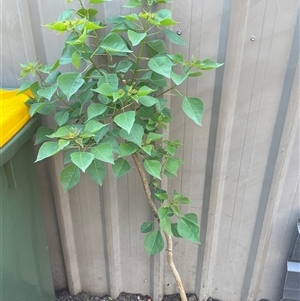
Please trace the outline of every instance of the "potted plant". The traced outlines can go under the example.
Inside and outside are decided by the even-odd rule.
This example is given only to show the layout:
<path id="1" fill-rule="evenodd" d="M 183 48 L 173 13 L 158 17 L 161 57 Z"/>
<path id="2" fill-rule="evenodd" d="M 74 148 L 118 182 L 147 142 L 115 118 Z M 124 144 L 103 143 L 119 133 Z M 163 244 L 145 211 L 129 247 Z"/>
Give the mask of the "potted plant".
<path id="1" fill-rule="evenodd" d="M 167 99 L 172 100 L 171 93 L 179 95 L 182 99 L 182 111 L 197 124 L 201 125 L 204 106 L 202 100 L 196 97 L 183 95 L 178 88 L 187 78 L 201 76 L 203 71 L 217 68 L 222 65 L 208 59 L 200 60 L 194 57 L 188 60 L 180 53 L 169 53 L 165 40 L 178 45 L 185 45 L 185 40 L 168 28 L 176 23 L 170 10 L 160 6 L 166 4 L 169 0 L 129 0 L 124 7 L 138 11 L 122 16 L 110 17 L 105 23 L 98 20 L 94 4 L 101 4 L 107 0 L 90 0 L 88 7 L 84 6 L 82 0 L 77 0 L 79 4 L 78 10 L 68 9 L 61 14 L 56 22 L 46 25 L 46 27 L 60 33 L 68 33 L 61 57 L 51 66 L 35 62 L 22 65 L 21 79 L 30 74 L 37 76 L 37 82 L 25 81 L 21 85 L 20 94 L 30 89 L 30 114 L 52 115 L 55 122 L 55 128 L 40 127 L 36 136 L 36 142 L 42 144 L 38 152 L 37 161 L 50 157 L 61 151 L 65 153 L 65 166 L 60 173 L 60 180 L 65 192 L 79 182 L 81 172 L 86 173 L 101 186 L 105 178 L 107 168 L 112 168 L 115 180 L 128 173 L 132 167 L 127 158 L 131 156 L 138 170 L 144 190 L 156 221 L 156 228 L 151 221 L 145 221 L 141 227 L 141 232 L 146 233 L 144 244 L 149 256 L 162 251 L 166 243 L 166 259 L 174 276 L 182 301 L 187 300 L 180 276 L 173 261 L 173 249 L 172 237 L 180 237 L 199 244 L 199 229 L 197 215 L 193 213 L 182 214 L 180 206 L 192 203 L 189 198 L 176 191 L 170 192 L 161 188 L 162 179 L 175 177 L 183 162 L 176 157 L 176 150 L 183 144 L 177 140 L 171 141 L 164 137 L 172 118 Z M 60 72 L 60 66 L 70 63 L 78 71 Z"/>

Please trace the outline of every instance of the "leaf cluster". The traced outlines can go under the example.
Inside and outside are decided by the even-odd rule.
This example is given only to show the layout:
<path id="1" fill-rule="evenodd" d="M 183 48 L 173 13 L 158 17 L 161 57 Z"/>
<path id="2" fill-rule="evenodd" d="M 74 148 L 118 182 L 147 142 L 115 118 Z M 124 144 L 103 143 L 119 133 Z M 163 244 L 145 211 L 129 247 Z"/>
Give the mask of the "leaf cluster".
<path id="1" fill-rule="evenodd" d="M 86 172 L 97 184 L 102 185 L 105 178 L 107 166 L 111 165 L 115 180 L 126 174 L 132 169 L 127 157 L 134 154 L 138 155 L 146 172 L 156 181 L 161 180 L 163 175 L 169 178 L 176 176 L 182 161 L 175 156 L 177 148 L 182 144 L 178 141 L 165 140 L 163 133 L 172 119 L 166 96 L 171 92 L 177 94 L 182 100 L 182 110 L 192 120 L 200 126 L 204 108 L 202 100 L 196 97 L 184 96 L 177 87 L 190 77 L 200 76 L 203 71 L 217 68 L 222 65 L 208 59 L 200 60 L 193 57 L 187 61 L 182 53 L 170 54 L 165 41 L 178 45 L 185 45 L 184 40 L 168 28 L 177 22 L 173 20 L 171 11 L 165 8 L 156 9 L 168 0 L 129 0 L 124 6 L 130 10 L 129 15 L 112 17 L 107 20 L 98 20 L 98 11 L 94 6 L 108 1 L 104 0 L 91 0 L 86 8 L 80 0 L 68 0 L 68 2 L 78 1 L 79 9 L 66 9 L 56 21 L 44 26 L 58 33 L 68 33 L 60 58 L 52 65 L 44 65 L 38 61 L 22 64 L 21 79 L 30 74 L 37 77 L 37 81 L 31 82 L 26 80 L 22 83 L 19 93 L 23 93 L 30 89 L 30 115 L 40 114 L 52 116 L 56 126 L 52 128 L 42 127 L 37 131 L 36 142 L 42 144 L 38 152 L 37 161 L 53 156 L 63 150 L 65 166 L 61 172 L 60 179 L 65 192 L 80 181 L 81 172 Z M 181 215 L 179 206 L 190 203 L 189 199 L 175 192 L 171 200 L 165 191 L 161 191 L 157 183 L 153 189 L 155 198 L 162 203 L 158 211 L 160 228 L 168 234 L 198 242 L 199 232 L 196 215 L 191 213 Z M 159 230 L 152 231 L 146 238 L 145 245 L 150 255 L 162 249 L 162 238 Z M 150 222 L 142 225 L 142 232 L 151 231 Z M 65 65 L 72 65 L 72 71 L 66 72 L 61 71 Z M 178 223 L 171 222 L 172 216 L 177 217 Z M 132 9 L 138 9 L 132 14 Z"/>

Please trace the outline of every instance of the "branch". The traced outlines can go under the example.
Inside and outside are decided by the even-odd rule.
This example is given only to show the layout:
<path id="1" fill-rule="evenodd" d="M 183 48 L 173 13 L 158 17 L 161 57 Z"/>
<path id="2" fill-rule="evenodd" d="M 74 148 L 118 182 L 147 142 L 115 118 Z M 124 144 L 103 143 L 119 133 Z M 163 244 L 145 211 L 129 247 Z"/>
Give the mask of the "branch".
<path id="1" fill-rule="evenodd" d="M 157 210 L 157 208 L 153 199 L 152 198 L 151 192 L 149 186 L 148 181 L 146 177 L 146 174 L 140 161 L 136 153 L 131 154 L 140 175 L 145 192 L 149 203 L 152 209 L 154 216 L 159 223 L 159 218 Z"/>
<path id="2" fill-rule="evenodd" d="M 168 264 L 172 272 L 176 282 L 177 286 L 181 299 L 181 301 L 187 301 L 186 293 L 185 292 L 180 275 L 174 263 L 173 258 L 173 245 L 172 238 L 170 235 L 163 231 L 166 237 L 167 245 L 166 252 Z M 140 161 L 136 153 L 135 152 L 132 156 L 141 178 L 145 192 L 147 196 L 148 201 L 152 209 L 154 215 L 157 221 L 159 222 L 159 218 L 156 205 L 152 197 L 147 178 L 146 179 L 146 174 Z"/>

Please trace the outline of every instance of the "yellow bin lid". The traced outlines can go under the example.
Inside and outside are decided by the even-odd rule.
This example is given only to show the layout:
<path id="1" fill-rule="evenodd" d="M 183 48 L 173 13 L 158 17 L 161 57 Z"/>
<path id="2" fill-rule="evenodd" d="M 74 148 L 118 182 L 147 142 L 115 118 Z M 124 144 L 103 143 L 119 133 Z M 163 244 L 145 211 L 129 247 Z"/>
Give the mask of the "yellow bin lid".
<path id="1" fill-rule="evenodd" d="M 24 102 L 30 98 L 25 94 L 16 95 L 18 92 L 18 90 L 0 90 L 0 148 L 13 137 L 26 123 L 30 119 L 29 108 Z"/>

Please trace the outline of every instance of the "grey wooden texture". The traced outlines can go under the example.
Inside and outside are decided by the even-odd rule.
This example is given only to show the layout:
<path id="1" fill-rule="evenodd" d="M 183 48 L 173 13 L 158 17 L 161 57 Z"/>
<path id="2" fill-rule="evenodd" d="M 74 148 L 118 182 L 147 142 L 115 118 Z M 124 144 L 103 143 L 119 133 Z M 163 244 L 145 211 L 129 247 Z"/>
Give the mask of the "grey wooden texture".
<path id="1" fill-rule="evenodd" d="M 174 0 L 169 6 L 179 23 L 174 26 L 173 31 L 181 30 L 188 47 L 169 46 L 173 53 L 181 51 L 188 57 L 210 58 L 226 64 L 220 70 L 208 72 L 198 79 L 191 79 L 179 88 L 188 95 L 201 97 L 206 104 L 202 128 L 197 126 L 181 113 L 181 98 L 168 97 L 174 122 L 166 134 L 169 138 L 183 140 L 184 146 L 177 154 L 185 162 L 177 178 L 164 182 L 164 187 L 188 195 L 194 202 L 185 211 L 194 210 L 198 215 L 201 226 L 200 246 L 178 239 L 174 239 L 174 257 L 187 291 L 196 293 L 202 301 L 210 296 L 225 301 L 254 301 L 262 299 L 279 300 L 282 295 L 286 261 L 291 254 L 291 245 L 300 211 L 299 206 L 299 9 L 297 0 L 280 1 L 268 0 L 190 0 L 185 2 Z M 82 290 L 92 294 L 110 294 L 115 298 L 121 291 L 136 292 L 150 295 L 156 300 L 167 294 L 176 292 L 175 283 L 164 261 L 164 253 L 148 258 L 143 246 L 144 235 L 139 232 L 141 222 L 152 219 L 137 171 L 134 167 L 128 175 L 114 182 L 111 171 L 102 188 L 93 183 L 84 174 L 79 185 L 64 194 L 58 180 L 63 161 L 61 154 L 52 159 L 38 164 L 54 283 L 57 289 L 68 286 L 73 295 Z M 0 84 L 3 88 L 19 86 L 19 64 L 36 60 L 52 64 L 60 54 L 63 38 L 40 26 L 55 20 L 63 9 L 69 7 L 62 1 L 45 1 L 37 0 L 17 1 L 3 0 L 1 4 L 1 63 Z M 126 1 L 116 0 L 106 4 L 100 12 L 103 17 L 127 13 L 122 6 Z"/>

